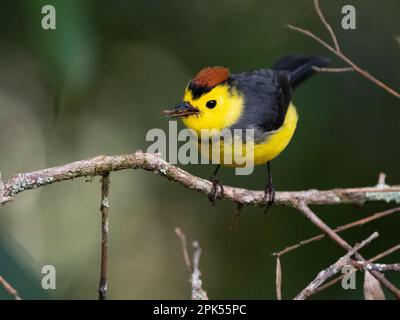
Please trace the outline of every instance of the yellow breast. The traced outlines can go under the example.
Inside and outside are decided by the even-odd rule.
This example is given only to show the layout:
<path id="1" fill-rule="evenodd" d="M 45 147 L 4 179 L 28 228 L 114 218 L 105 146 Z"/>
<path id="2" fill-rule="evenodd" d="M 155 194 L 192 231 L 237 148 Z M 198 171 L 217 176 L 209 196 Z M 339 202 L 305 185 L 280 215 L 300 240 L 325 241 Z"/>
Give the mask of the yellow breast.
<path id="1" fill-rule="evenodd" d="M 294 105 L 290 104 L 283 124 L 280 128 L 270 135 L 268 139 L 262 143 L 255 145 L 254 150 L 254 156 L 255 164 L 264 164 L 278 156 L 287 146 L 292 138 L 295 131 L 297 125 L 298 117 L 297 111 Z"/>
<path id="2" fill-rule="evenodd" d="M 297 111 L 294 105 L 291 103 L 288 108 L 283 125 L 277 130 L 271 133 L 264 141 L 255 144 L 251 152 L 253 152 L 254 165 L 264 164 L 278 156 L 288 145 L 295 131 L 297 125 L 298 117 Z M 227 166 L 234 166 L 232 167 L 243 166 L 236 163 L 232 144 L 225 144 L 221 143 L 218 147 L 220 152 L 220 163 Z M 199 148 L 201 153 L 208 158 L 212 158 L 212 147 L 208 144 L 205 145 L 199 144 Z M 242 146 L 240 152 L 242 156 L 248 158 L 249 156 L 246 152 L 245 146 Z"/>

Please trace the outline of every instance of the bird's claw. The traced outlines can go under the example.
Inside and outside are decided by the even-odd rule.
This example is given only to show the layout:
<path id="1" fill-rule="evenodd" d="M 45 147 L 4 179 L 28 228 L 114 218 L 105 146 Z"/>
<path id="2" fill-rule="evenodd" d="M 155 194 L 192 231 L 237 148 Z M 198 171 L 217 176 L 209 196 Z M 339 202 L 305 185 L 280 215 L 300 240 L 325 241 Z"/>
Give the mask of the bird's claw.
<path id="1" fill-rule="evenodd" d="M 223 186 L 220 180 L 214 176 L 213 175 L 210 179 L 210 181 L 212 184 L 212 188 L 211 192 L 208 197 L 209 201 L 213 204 L 211 205 L 214 206 L 218 197 L 217 192 L 218 194 L 218 186 L 220 189 L 220 195 L 219 197 L 220 199 L 224 192 Z"/>
<path id="2" fill-rule="evenodd" d="M 270 207 L 273 206 L 273 205 L 275 201 L 275 189 L 272 187 L 274 186 L 269 185 L 265 190 L 263 201 L 265 204 L 266 202 L 266 207 L 264 213 L 267 213 Z"/>

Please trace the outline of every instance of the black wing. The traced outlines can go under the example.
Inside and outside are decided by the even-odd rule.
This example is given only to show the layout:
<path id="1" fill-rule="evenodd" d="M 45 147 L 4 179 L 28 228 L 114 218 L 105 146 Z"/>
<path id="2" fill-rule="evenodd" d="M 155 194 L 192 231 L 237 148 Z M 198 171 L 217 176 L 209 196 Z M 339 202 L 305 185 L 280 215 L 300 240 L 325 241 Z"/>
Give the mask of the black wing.
<path id="1" fill-rule="evenodd" d="M 267 133 L 279 129 L 283 124 L 291 98 L 290 78 L 287 72 L 283 72 L 265 69 L 252 72 L 243 73 L 231 76 L 232 84 L 244 95 L 245 101 L 245 110 L 237 123 L 231 129 L 255 129 L 255 139 L 265 137 Z"/>
<path id="2" fill-rule="evenodd" d="M 237 123 L 231 128 L 238 128 L 242 129 L 255 128 L 255 137 L 260 139 L 267 136 L 269 132 L 279 129 L 283 124 L 292 95 L 292 89 L 295 88 L 311 76 L 316 73 L 314 67 L 325 67 L 329 65 L 330 60 L 322 56 L 312 56 L 294 55 L 282 58 L 274 64 L 271 70 L 265 69 L 234 75 L 231 76 L 231 82 L 245 95 L 245 111 Z"/>

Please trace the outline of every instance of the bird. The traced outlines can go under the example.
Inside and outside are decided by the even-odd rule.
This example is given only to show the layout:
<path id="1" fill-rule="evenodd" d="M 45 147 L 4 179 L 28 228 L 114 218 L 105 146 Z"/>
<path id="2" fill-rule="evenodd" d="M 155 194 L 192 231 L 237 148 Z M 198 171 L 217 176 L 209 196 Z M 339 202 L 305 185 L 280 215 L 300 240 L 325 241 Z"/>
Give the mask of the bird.
<path id="1" fill-rule="evenodd" d="M 253 157 L 254 165 L 267 165 L 267 181 L 264 196 L 264 201 L 267 205 L 267 210 L 275 202 L 275 190 L 272 183 L 271 162 L 287 147 L 293 136 L 296 129 L 299 116 L 296 108 L 292 100 L 293 91 L 308 78 L 317 73 L 318 68 L 325 68 L 330 64 L 330 60 L 324 56 L 314 55 L 309 56 L 296 54 L 283 57 L 273 64 L 271 68 L 233 74 L 226 67 L 216 66 L 203 68 L 187 84 L 182 101 L 173 108 L 163 111 L 164 115 L 174 118 L 180 118 L 185 126 L 200 135 L 202 131 L 209 130 L 217 134 L 223 132 L 236 132 L 235 129 L 252 129 L 254 133 Z M 231 145 L 222 142 L 219 146 L 221 156 L 211 177 L 212 189 L 208 199 L 215 205 L 218 187 L 220 191 L 219 198 L 223 193 L 223 186 L 217 175 L 221 165 L 236 167 L 240 165 L 225 156 L 228 147 L 234 149 Z M 198 145 L 201 153 L 209 157 L 211 152 L 208 141 L 198 138 Z"/>

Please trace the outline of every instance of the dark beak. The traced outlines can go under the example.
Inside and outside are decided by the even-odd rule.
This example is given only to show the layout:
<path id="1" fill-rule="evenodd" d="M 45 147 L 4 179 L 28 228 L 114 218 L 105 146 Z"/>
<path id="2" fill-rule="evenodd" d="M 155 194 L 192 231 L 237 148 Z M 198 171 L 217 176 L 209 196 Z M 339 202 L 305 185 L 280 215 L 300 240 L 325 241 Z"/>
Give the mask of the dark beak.
<path id="1" fill-rule="evenodd" d="M 174 109 L 166 110 L 163 111 L 163 114 L 168 117 L 179 117 L 193 115 L 197 115 L 201 112 L 197 108 L 193 107 L 190 103 L 186 102 L 180 102 Z"/>

